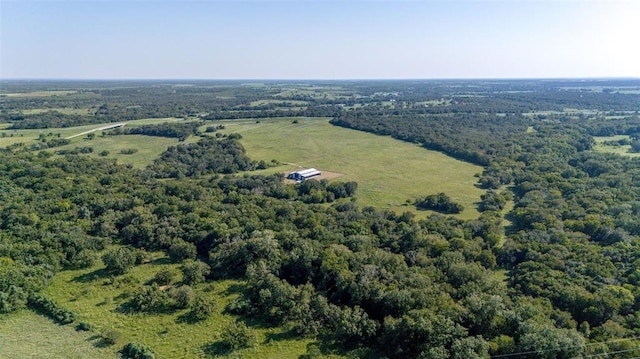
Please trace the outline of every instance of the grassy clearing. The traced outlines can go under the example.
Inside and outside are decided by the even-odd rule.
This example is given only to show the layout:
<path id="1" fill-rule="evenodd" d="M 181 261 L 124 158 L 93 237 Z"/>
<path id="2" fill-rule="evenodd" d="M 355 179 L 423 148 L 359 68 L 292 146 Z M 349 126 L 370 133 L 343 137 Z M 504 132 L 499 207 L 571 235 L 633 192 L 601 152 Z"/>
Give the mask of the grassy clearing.
<path id="1" fill-rule="evenodd" d="M 306 101 L 290 100 L 273 100 L 263 99 L 265 100 L 261 100 L 253 101 L 248 105 L 253 107 L 271 104 L 277 105 L 281 104 L 296 105 L 304 106 L 308 104 L 308 102 Z"/>
<path id="2" fill-rule="evenodd" d="M 459 216 L 466 219 L 478 217 L 477 204 L 483 191 L 475 186 L 477 180 L 473 175 L 482 172 L 481 167 L 453 159 L 443 154 L 390 138 L 342 128 L 330 125 L 327 119 L 297 119 L 299 123 L 294 124 L 291 118 L 274 119 L 221 121 L 226 127 L 225 133 L 239 132 L 244 136 L 242 142 L 252 159 L 269 161 L 273 159 L 290 164 L 268 169 L 263 173 L 286 172 L 302 167 L 316 167 L 325 171 L 344 173 L 338 180 L 355 181 L 359 183 L 358 202 L 361 206 L 388 207 L 397 211 L 411 211 L 422 217 L 428 215 L 429 211 L 418 211 L 406 202 L 422 196 L 443 192 L 464 206 L 466 210 Z M 144 136 L 101 136 L 100 132 L 96 132 L 96 136 L 92 141 L 83 136 L 72 138 L 70 144 L 56 149 L 71 149 L 81 146 L 93 147 L 93 156 L 98 157 L 100 152 L 108 151 L 106 158 L 116 158 L 119 163 L 126 163 L 141 168 L 152 162 L 168 147 L 180 143 L 175 139 Z M 63 138 L 102 126 L 102 124 L 60 129 L 14 130 L 0 129 L 0 147 L 19 142 L 34 144 L 40 134 L 58 135 Z M 150 119 L 126 122 L 130 126 L 181 120 L 171 118 L 167 119 Z M 130 148 L 138 149 L 136 153 L 128 155 L 122 154 L 121 150 Z M 197 137 L 192 136 L 186 142 L 198 141 Z"/>
<path id="3" fill-rule="evenodd" d="M 0 358 L 37 358 L 60 359 L 115 359 L 119 357 L 112 348 L 101 348 L 95 345 L 97 341 L 92 338 L 96 333 L 76 331 L 71 325 L 63 326 L 56 324 L 46 317 L 27 310 L 23 310 L 0 318 Z"/>
<path id="4" fill-rule="evenodd" d="M 85 115 L 90 114 L 90 108 L 43 108 L 41 109 L 37 109 L 21 110 L 22 114 L 26 115 L 30 115 L 48 112 L 51 111 L 55 111 L 63 114 L 70 115 Z"/>
<path id="5" fill-rule="evenodd" d="M 138 168 L 143 168 L 154 161 L 163 152 L 170 146 L 174 146 L 180 144 L 178 140 L 174 138 L 155 137 L 140 135 L 125 135 L 121 136 L 115 136 L 97 137 L 92 140 L 81 139 L 81 143 L 75 142 L 69 145 L 57 148 L 55 150 L 67 148 L 71 149 L 80 146 L 91 146 L 94 150 L 91 156 L 105 158 L 113 158 L 117 159 L 118 163 L 129 164 Z M 135 149 L 138 151 L 132 154 L 122 154 L 120 150 Z M 108 155 L 103 157 L 99 155 L 103 151 L 109 151 Z"/>
<path id="6" fill-rule="evenodd" d="M 283 119 L 262 119 L 259 124 L 254 120 L 223 121 L 227 133 L 237 132 L 243 135 L 242 143 L 252 159 L 269 161 L 274 158 L 281 162 L 291 163 L 304 167 L 313 167 L 327 171 L 343 173 L 339 180 L 359 182 L 357 202 L 363 206 L 388 207 L 394 210 L 415 212 L 425 216 L 428 212 L 416 211 L 414 207 L 406 204 L 406 200 L 445 191 L 454 201 L 461 203 L 465 208 L 460 218 L 474 218 L 478 216 L 477 204 L 483 191 L 475 186 L 477 179 L 473 175 L 482 172 L 482 167 L 456 160 L 437 151 L 430 151 L 418 146 L 393 139 L 363 132 L 332 126 L 327 119 L 298 119 L 298 124 L 293 124 L 291 118 Z M 285 165 L 271 169 L 266 172 L 286 172 L 299 168 L 294 165 Z"/>
<path id="7" fill-rule="evenodd" d="M 63 96 L 78 93 L 74 90 L 51 90 L 49 91 L 35 91 L 31 92 L 11 93 L 4 93 L 0 94 L 0 95 L 10 97 L 42 97 L 59 96 Z"/>
<path id="8" fill-rule="evenodd" d="M 597 152 L 612 153 L 624 156 L 633 157 L 640 157 L 640 153 L 635 153 L 629 152 L 632 146 L 628 145 L 618 145 L 614 146 L 605 144 L 604 142 L 609 141 L 618 141 L 624 139 L 629 139 L 629 136 L 625 135 L 618 135 L 612 136 L 594 137 L 596 144 L 593 150 Z"/>
<path id="9" fill-rule="evenodd" d="M 143 343 L 151 347 L 159 358 L 207 358 L 226 355 L 215 351 L 216 344 L 220 339 L 223 328 L 238 318 L 223 313 L 225 306 L 238 296 L 245 282 L 228 280 L 197 285 L 196 290 L 216 299 L 216 309 L 211 317 L 202 322 L 190 323 L 184 319 L 187 309 L 161 314 L 127 314 L 120 311 L 118 306 L 127 301 L 130 294 L 147 281 L 158 271 L 167 266 L 178 273 L 177 265 L 171 264 L 159 253 L 154 253 L 154 260 L 150 263 L 135 267 L 128 273 L 115 279 L 114 283 L 110 285 L 110 278 L 104 274 L 102 265 L 83 270 L 67 271 L 60 273 L 53 279 L 52 284 L 45 292 L 63 306 L 78 313 L 80 321 L 90 323 L 94 328 L 94 335 L 104 330 L 116 330 L 122 334 L 122 339 L 116 344 L 105 348 L 113 354 L 125 344 L 132 341 Z M 232 357 L 245 358 L 296 358 L 305 352 L 311 340 L 292 338 L 280 327 L 270 327 L 256 321 L 248 321 L 247 323 L 258 339 L 258 344 L 254 347 L 230 353 Z"/>
<path id="10" fill-rule="evenodd" d="M 110 152 L 107 158 L 115 158 L 121 163 L 130 164 L 141 169 L 153 161 L 169 146 L 179 144 L 178 139 L 137 135 L 115 136 L 101 136 L 101 132 L 97 130 L 94 140 L 88 140 L 86 136 L 73 137 L 69 145 L 57 147 L 52 151 L 88 146 L 94 148 L 93 156 L 98 157 L 99 152 L 106 151 Z M 33 144 L 37 142 L 40 135 L 57 136 L 64 138 L 109 124 L 95 124 L 91 125 L 63 128 L 41 129 L 6 130 L 7 125 L 0 127 L 0 147 L 5 147 L 17 143 Z M 128 127 L 169 122 L 181 121 L 181 119 L 173 118 L 164 118 L 160 119 L 146 119 L 126 122 Z M 138 149 L 136 153 L 128 155 L 120 154 L 121 149 Z M 194 141 L 192 136 L 188 141 Z"/>
<path id="11" fill-rule="evenodd" d="M 93 129 L 112 124 L 113 123 L 103 123 L 64 128 L 30 129 L 11 130 L 7 128 L 11 125 L 9 124 L 4 124 L 0 125 L 0 148 L 8 146 L 17 143 L 24 143 L 28 145 L 36 142 L 40 134 L 45 134 L 60 135 L 61 138 L 64 138 Z M 138 126 L 148 124 L 156 124 L 160 123 L 182 121 L 182 119 L 174 118 L 159 118 L 155 119 L 145 119 L 130 121 L 126 122 L 128 127 Z M 97 132 L 98 136 L 101 133 Z"/>

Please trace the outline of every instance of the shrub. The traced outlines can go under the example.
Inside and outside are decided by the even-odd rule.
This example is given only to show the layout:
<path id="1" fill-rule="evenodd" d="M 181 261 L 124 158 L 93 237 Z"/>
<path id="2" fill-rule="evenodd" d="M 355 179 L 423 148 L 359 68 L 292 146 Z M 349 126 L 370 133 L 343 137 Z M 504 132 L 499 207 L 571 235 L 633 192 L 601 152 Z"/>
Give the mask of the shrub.
<path id="1" fill-rule="evenodd" d="M 40 312 L 50 317 L 56 321 L 61 324 L 68 324 L 74 322 L 76 318 L 76 314 L 69 310 L 65 309 L 61 307 L 51 299 L 43 295 L 38 293 L 34 293 L 29 297 L 28 301 L 30 306 Z"/>
<path id="2" fill-rule="evenodd" d="M 12 285 L 5 291 L 0 291 L 0 313 L 8 313 L 19 309 L 24 307 L 27 301 L 27 295 L 22 288 Z"/>
<path id="3" fill-rule="evenodd" d="M 138 152 L 138 149 L 132 148 L 126 148 L 128 149 L 123 149 L 119 152 L 122 154 L 124 154 L 129 155 L 134 154 Z"/>
<path id="4" fill-rule="evenodd" d="M 76 331 L 90 331 L 94 328 L 93 327 L 90 323 L 85 322 L 81 322 L 75 327 Z"/>
<path id="5" fill-rule="evenodd" d="M 159 285 L 167 285 L 171 283 L 175 278 L 176 274 L 171 269 L 167 268 L 162 269 L 156 273 L 151 281 Z"/>
<path id="6" fill-rule="evenodd" d="M 191 310 L 189 314 L 192 319 L 198 321 L 204 320 L 208 318 L 212 314 L 215 309 L 216 303 L 214 299 L 203 296 L 197 296 L 191 304 L 190 308 Z"/>
<path id="7" fill-rule="evenodd" d="M 110 329 L 111 330 L 106 330 L 102 332 L 101 336 L 102 338 L 102 342 L 107 345 L 113 345 L 120 341 L 122 337 L 122 334 L 118 331 Z"/>
<path id="8" fill-rule="evenodd" d="M 193 301 L 195 297 L 195 292 L 189 285 L 184 285 L 177 288 L 173 288 L 169 293 L 174 302 L 174 307 L 182 309 L 189 307 Z"/>
<path id="9" fill-rule="evenodd" d="M 159 288 L 156 284 L 151 286 L 144 286 L 134 294 L 130 301 L 126 305 L 127 309 L 140 312 L 160 312 L 166 310 L 171 304 L 171 299 L 167 293 Z"/>
<path id="10" fill-rule="evenodd" d="M 137 248 L 135 249 L 134 250 L 135 262 L 134 262 L 136 265 L 150 262 L 152 258 L 150 253 L 141 248 Z"/>
<path id="11" fill-rule="evenodd" d="M 102 150 L 104 151 L 99 152 L 99 155 L 104 157 L 109 155 L 111 153 L 107 150 Z"/>
<path id="12" fill-rule="evenodd" d="M 116 274 L 123 274 L 136 263 L 136 254 L 131 250 L 127 248 L 123 247 L 117 247 L 106 252 L 102 257 L 102 259 L 108 271 L 112 272 Z"/>
<path id="13" fill-rule="evenodd" d="M 194 244 L 180 240 L 176 240 L 174 243 L 173 242 L 167 251 L 168 255 L 173 262 L 180 262 L 187 259 L 196 259 L 197 253 L 196 247 Z"/>
<path id="14" fill-rule="evenodd" d="M 226 327 L 222 334 L 222 344 L 233 350 L 241 349 L 250 347 L 256 344 L 256 336 L 244 323 L 240 322 L 236 322 Z"/>
<path id="15" fill-rule="evenodd" d="M 188 260 L 182 265 L 181 269 L 183 273 L 184 277 L 184 282 L 187 284 L 193 284 L 201 282 L 204 282 L 205 278 L 210 272 L 210 267 L 206 263 L 199 261 Z"/>
<path id="16" fill-rule="evenodd" d="M 416 201 L 416 208 L 424 210 L 432 210 L 448 214 L 456 214 L 461 212 L 465 209 L 463 206 L 457 203 L 453 202 L 451 198 L 444 193 L 439 193 L 435 195 L 429 195 L 423 198 Z"/>
<path id="17" fill-rule="evenodd" d="M 132 342 L 125 345 L 120 351 L 121 355 L 123 359 L 154 359 L 155 356 L 149 347 L 143 344 Z"/>

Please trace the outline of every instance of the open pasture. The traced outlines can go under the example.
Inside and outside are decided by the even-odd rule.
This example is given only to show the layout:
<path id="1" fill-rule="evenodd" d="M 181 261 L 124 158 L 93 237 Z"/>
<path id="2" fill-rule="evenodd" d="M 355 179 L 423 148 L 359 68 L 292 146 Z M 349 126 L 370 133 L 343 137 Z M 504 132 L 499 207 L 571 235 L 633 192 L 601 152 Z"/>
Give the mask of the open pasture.
<path id="1" fill-rule="evenodd" d="M 287 164 L 263 171 L 267 173 L 286 172 L 302 167 L 315 167 L 323 171 L 341 173 L 340 181 L 356 181 L 359 185 L 357 200 L 361 206 L 388 207 L 397 211 L 410 211 L 424 216 L 430 212 L 418 211 L 407 202 L 422 196 L 443 192 L 466 207 L 460 218 L 474 218 L 478 215 L 477 204 L 483 191 L 476 186 L 477 179 L 474 175 L 483 171 L 481 167 L 457 160 L 438 152 L 390 138 L 334 126 L 328 123 L 328 119 L 290 118 L 274 119 L 220 121 L 226 128 L 225 133 L 237 132 L 243 135 L 242 143 L 251 159 L 270 161 L 274 159 Z M 91 141 L 85 136 L 74 137 L 68 145 L 55 148 L 55 150 L 72 149 L 76 147 L 93 147 L 92 156 L 98 157 L 101 152 L 108 151 L 106 158 L 115 158 L 120 162 L 143 168 L 160 155 L 168 147 L 180 143 L 175 139 L 134 135 L 120 136 L 103 136 L 99 130 Z M 0 147 L 22 142 L 28 145 L 36 143 L 41 134 L 65 138 L 105 125 L 98 124 L 67 128 L 16 130 L 0 129 Z M 126 122 L 128 127 L 139 125 L 181 120 L 176 118 L 150 119 Z M 134 154 L 122 154 L 121 150 L 136 149 Z M 197 141 L 197 137 L 190 137 L 186 142 Z"/>
<path id="2" fill-rule="evenodd" d="M 24 98 L 33 97 L 41 97 L 60 96 L 64 96 L 77 93 L 77 90 L 44 90 L 40 91 L 25 92 L 7 93 L 0 93 L 0 96 L 13 97 L 26 97 Z"/>
<path id="3" fill-rule="evenodd" d="M 0 358 L 36 358 L 59 359 L 115 359 L 119 357 L 112 348 L 100 347 L 94 338 L 95 333 L 76 331 L 72 325 L 63 326 L 56 324 L 48 318 L 27 310 L 0 317 Z M 15 333 L 21 333 L 17 337 Z"/>
<path id="4" fill-rule="evenodd" d="M 618 155 L 633 157 L 640 157 L 640 153 L 629 152 L 632 146 L 628 145 L 610 145 L 605 142 L 612 141 L 617 141 L 625 139 L 629 140 L 629 136 L 625 135 L 617 135 L 615 136 L 610 136 L 594 137 L 596 144 L 594 147 L 594 151 L 598 152 L 620 154 Z"/>
<path id="5" fill-rule="evenodd" d="M 70 139 L 71 143 L 67 145 L 53 148 L 49 151 L 70 150 L 76 147 L 93 147 L 92 156 L 98 157 L 100 152 L 105 151 L 110 152 L 105 158 L 116 158 L 119 163 L 130 164 L 139 168 L 143 168 L 154 160 L 169 146 L 179 144 L 178 139 L 137 135 L 115 136 L 101 136 L 101 131 L 96 131 L 94 139 L 90 140 L 85 136 L 74 137 Z M 0 148 L 17 143 L 24 143 L 28 146 L 37 143 L 39 136 L 67 138 L 108 124 L 97 124 L 65 128 L 35 129 L 13 130 L 6 129 L 7 123 L 0 127 Z M 165 118 L 161 119 L 146 119 L 126 122 L 128 127 L 168 122 L 181 121 L 181 119 L 173 118 Z M 120 150 L 137 149 L 134 154 L 122 154 Z"/>
<path id="6" fill-rule="evenodd" d="M 63 108 L 43 108 L 24 110 L 21 111 L 23 115 L 31 115 L 53 111 L 68 115 L 86 115 L 91 114 L 91 109 L 87 108 Z"/>
<path id="7" fill-rule="evenodd" d="M 394 210 L 416 212 L 412 205 L 407 205 L 406 201 L 430 194 L 444 192 L 465 207 L 462 218 L 474 218 L 478 215 L 477 204 L 483 191 L 475 186 L 477 179 L 474 175 L 482 171 L 482 167 L 454 159 L 439 152 L 427 150 L 421 147 L 390 138 L 334 126 L 324 119 L 297 118 L 298 124 L 291 118 L 277 119 L 262 119 L 259 123 L 254 120 L 223 121 L 226 133 L 238 132 L 244 137 L 241 141 L 252 159 L 269 161 L 273 158 L 286 165 L 270 169 L 266 172 L 287 172 L 302 167 L 313 167 L 323 171 L 343 173 L 339 181 L 358 181 L 357 201 L 361 206 L 388 207 Z"/>

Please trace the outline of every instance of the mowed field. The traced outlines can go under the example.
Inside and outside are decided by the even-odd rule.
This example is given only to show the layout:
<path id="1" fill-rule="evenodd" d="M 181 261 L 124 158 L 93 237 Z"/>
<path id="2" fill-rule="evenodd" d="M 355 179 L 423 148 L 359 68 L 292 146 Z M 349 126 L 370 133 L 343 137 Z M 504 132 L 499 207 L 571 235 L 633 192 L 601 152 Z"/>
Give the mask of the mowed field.
<path id="1" fill-rule="evenodd" d="M 475 186 L 477 179 L 474 175 L 482 172 L 482 167 L 454 159 L 439 152 L 427 150 L 421 147 L 394 139 L 331 125 L 328 119 L 311 119 L 297 118 L 298 123 L 294 124 L 291 118 L 278 119 L 245 120 L 223 121 L 226 133 L 238 132 L 244 137 L 241 141 L 252 159 L 269 161 L 273 159 L 290 164 L 267 170 L 267 172 L 288 172 L 301 167 L 313 167 L 323 171 L 343 173 L 337 180 L 358 182 L 357 202 L 362 206 L 371 206 L 402 211 L 411 211 L 424 215 L 428 212 L 419 212 L 406 202 L 422 196 L 443 192 L 466 208 L 459 217 L 469 219 L 478 217 L 477 204 L 484 191 Z"/>
<path id="2" fill-rule="evenodd" d="M 16 313 L 0 317 L 0 358 L 13 359 L 27 358 L 50 359 L 114 359 L 118 357 L 112 348 L 99 347 L 94 337 L 96 333 L 88 332 L 78 332 L 71 326 L 61 326 L 56 324 L 48 318 L 28 310 L 23 310 Z"/>

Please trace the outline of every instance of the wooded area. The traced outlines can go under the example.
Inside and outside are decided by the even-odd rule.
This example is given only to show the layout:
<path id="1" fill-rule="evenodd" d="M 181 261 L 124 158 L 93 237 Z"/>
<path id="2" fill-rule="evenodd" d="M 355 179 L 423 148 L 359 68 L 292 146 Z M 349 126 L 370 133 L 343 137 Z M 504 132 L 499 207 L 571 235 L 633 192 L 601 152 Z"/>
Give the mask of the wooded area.
<path id="1" fill-rule="evenodd" d="M 198 283 L 234 278 L 247 281 L 239 298 L 227 306 L 226 312 L 288 328 L 293 335 L 316 338 L 306 357 L 331 353 L 359 357 L 414 358 L 636 358 L 640 350 L 640 159 L 593 151 L 594 136 L 628 135 L 632 142 L 640 138 L 640 94 L 622 91 L 640 88 L 639 81 L 522 81 L 353 82 L 298 84 L 284 82 L 256 88 L 235 83 L 198 83 L 194 86 L 96 83 L 43 83 L 40 87 L 77 90 L 75 94 L 43 98 L 0 97 L 1 121 L 9 123 L 7 129 L 48 128 L 153 117 L 184 117 L 205 121 L 118 130 L 123 134 L 178 137 L 200 136 L 199 140 L 170 147 L 143 170 L 108 159 L 89 157 L 82 152 L 56 155 L 52 150 L 19 144 L 5 147 L 0 154 L 0 315 L 28 307 L 47 314 L 62 324 L 75 322 L 77 316 L 41 293 L 53 276 L 66 269 L 91 267 L 102 260 L 106 267 L 94 281 L 120 277 L 134 266 L 144 263 L 150 251 L 164 251 L 173 263 L 180 263 L 181 276 L 161 271 L 118 306 L 118 310 L 151 314 L 189 308 L 193 322 L 208 317 L 211 305 L 196 288 Z M 217 125 L 217 119 L 293 116 L 330 116 L 334 125 L 389 136 L 483 166 L 477 185 L 487 190 L 478 206 L 481 216 L 471 221 L 437 213 L 418 220 L 413 214 L 357 205 L 357 182 L 307 180 L 297 185 L 284 183 L 282 174 L 259 175 L 249 172 L 271 166 L 251 160 L 242 146 L 242 135 L 199 131 L 197 127 Z M 416 206 L 452 214 L 462 209 L 444 193 L 432 193 L 426 187 Z M 226 329 L 223 346 L 231 351 L 255 344 L 244 323 Z M 54 110 L 29 115 L 27 109 L 89 108 L 87 115 L 66 115 Z M 9 83 L 2 90 L 16 92 L 33 90 L 32 84 Z M 133 343 L 123 350 L 148 352 L 153 349 Z M 55 137 L 42 142 L 55 148 Z M 505 213 L 507 201 L 513 201 L 513 209 Z M 276 101 L 255 105 L 255 100 Z"/>

